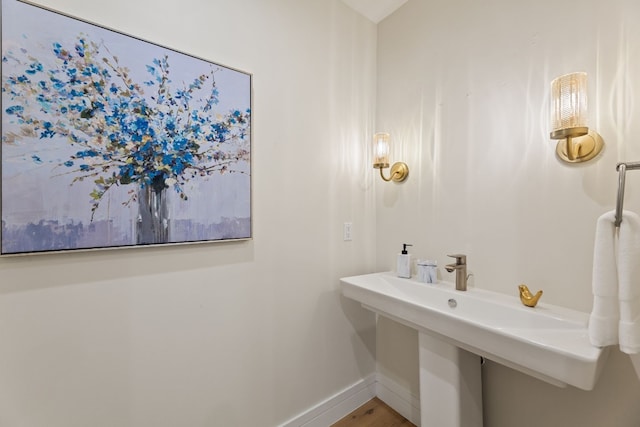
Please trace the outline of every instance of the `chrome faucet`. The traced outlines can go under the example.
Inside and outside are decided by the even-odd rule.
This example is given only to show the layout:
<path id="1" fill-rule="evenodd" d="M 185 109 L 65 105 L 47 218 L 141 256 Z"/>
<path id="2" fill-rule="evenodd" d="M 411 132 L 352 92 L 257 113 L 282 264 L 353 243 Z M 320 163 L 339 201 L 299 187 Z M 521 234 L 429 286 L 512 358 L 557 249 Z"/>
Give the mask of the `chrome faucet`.
<path id="1" fill-rule="evenodd" d="M 467 291 L 467 272 L 466 255 L 460 254 L 454 254 L 452 255 L 447 255 L 447 256 L 455 258 L 456 261 L 455 264 L 451 264 L 445 265 L 446 271 L 450 273 L 456 270 L 456 290 L 463 291 Z"/>

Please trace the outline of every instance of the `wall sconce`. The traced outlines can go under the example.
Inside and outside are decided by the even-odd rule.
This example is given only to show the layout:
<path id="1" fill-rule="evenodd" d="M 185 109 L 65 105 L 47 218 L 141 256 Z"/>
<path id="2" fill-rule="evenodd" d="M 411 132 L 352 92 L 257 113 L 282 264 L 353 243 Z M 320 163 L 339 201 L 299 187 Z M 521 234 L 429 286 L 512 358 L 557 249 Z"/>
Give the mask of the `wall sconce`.
<path id="1" fill-rule="evenodd" d="M 404 181 L 407 178 L 409 171 L 407 164 L 403 162 L 396 162 L 391 167 L 391 174 L 389 178 L 386 178 L 383 173 L 383 169 L 389 168 L 389 150 L 390 152 L 389 143 L 390 137 L 389 133 L 379 132 L 374 135 L 373 144 L 374 142 L 374 154 L 373 167 L 380 170 L 380 175 L 384 181 L 389 182 L 389 181 L 400 182 Z"/>
<path id="2" fill-rule="evenodd" d="M 595 157 L 602 151 L 604 144 L 600 135 L 594 131 L 590 131 L 587 125 L 587 74 L 583 72 L 576 72 L 559 77 L 552 81 L 550 96 L 551 139 L 560 140 L 557 145 L 556 152 L 559 158 L 567 162 L 574 163 L 585 162 Z"/>

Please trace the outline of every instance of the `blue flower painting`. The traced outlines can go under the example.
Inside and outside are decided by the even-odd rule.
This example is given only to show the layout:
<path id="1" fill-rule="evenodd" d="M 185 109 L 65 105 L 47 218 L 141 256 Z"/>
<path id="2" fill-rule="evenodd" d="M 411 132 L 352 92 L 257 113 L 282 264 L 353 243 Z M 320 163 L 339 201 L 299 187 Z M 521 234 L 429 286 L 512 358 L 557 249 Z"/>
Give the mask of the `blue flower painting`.
<path id="1" fill-rule="evenodd" d="M 2 255 L 65 250 L 242 239 L 251 237 L 251 75 L 187 55 L 16 0 L 2 0 Z"/>

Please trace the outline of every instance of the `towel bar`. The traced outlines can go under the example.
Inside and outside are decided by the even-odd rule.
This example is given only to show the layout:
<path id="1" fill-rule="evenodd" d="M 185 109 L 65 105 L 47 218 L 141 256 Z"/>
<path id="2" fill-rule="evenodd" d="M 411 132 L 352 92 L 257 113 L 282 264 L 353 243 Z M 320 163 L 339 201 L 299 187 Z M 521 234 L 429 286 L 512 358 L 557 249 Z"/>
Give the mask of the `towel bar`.
<path id="1" fill-rule="evenodd" d="M 622 221 L 623 204 L 624 200 L 625 179 L 626 171 L 631 170 L 640 169 L 640 162 L 632 162 L 626 163 L 622 162 L 617 164 L 616 169 L 619 173 L 618 184 L 618 188 L 616 208 L 615 221 L 615 226 L 619 227 Z"/>

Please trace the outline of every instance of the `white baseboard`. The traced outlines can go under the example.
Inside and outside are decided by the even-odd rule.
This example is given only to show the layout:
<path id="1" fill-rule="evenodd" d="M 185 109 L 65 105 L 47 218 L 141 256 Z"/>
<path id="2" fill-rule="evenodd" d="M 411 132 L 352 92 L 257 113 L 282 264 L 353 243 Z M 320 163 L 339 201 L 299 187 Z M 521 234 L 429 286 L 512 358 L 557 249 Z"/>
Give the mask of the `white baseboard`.
<path id="1" fill-rule="evenodd" d="M 419 396 L 415 396 L 410 390 L 382 374 L 376 373 L 376 396 L 397 412 L 417 426 L 421 427 L 420 414 L 420 401 Z"/>
<path id="2" fill-rule="evenodd" d="M 419 398 L 413 395 L 410 390 L 406 389 L 384 375 L 378 374 L 371 374 L 317 405 L 277 427 L 327 427 L 341 419 L 374 397 L 378 397 L 392 408 L 417 426 L 420 427 L 420 412 Z"/>
<path id="3" fill-rule="evenodd" d="M 327 427 L 341 419 L 376 396 L 376 375 L 372 374 L 367 377 L 357 382 L 305 412 L 299 415 L 279 426 L 280 427 Z"/>

